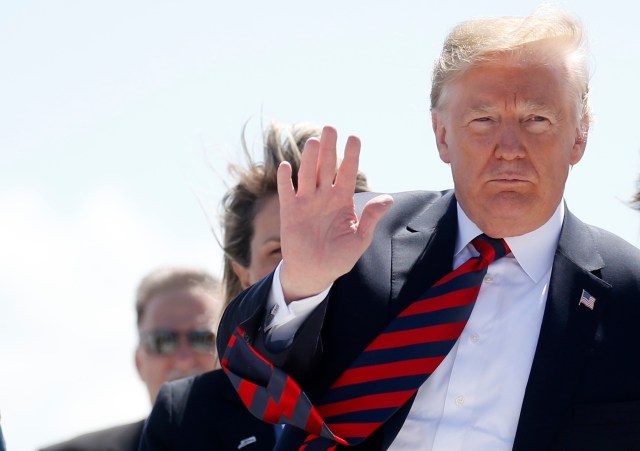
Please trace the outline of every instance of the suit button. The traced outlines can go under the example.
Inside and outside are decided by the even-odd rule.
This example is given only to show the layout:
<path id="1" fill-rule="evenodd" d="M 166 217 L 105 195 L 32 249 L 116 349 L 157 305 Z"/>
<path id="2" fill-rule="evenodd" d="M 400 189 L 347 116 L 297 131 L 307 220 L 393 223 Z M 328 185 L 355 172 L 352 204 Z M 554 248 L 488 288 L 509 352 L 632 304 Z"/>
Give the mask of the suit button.
<path id="1" fill-rule="evenodd" d="M 248 343 L 250 342 L 250 337 L 248 333 L 244 333 L 243 338 L 244 341 Z"/>

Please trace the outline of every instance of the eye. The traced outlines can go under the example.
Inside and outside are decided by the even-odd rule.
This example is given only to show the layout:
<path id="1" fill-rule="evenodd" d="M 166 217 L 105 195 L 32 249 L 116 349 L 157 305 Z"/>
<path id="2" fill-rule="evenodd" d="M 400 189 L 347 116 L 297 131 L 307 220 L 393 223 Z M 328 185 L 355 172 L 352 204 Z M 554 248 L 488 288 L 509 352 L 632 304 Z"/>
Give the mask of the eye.
<path id="1" fill-rule="evenodd" d="M 158 330 L 143 333 L 141 337 L 141 342 L 151 354 L 160 355 L 166 355 L 171 353 L 176 349 L 179 339 L 179 337 L 177 333 L 173 331 L 164 331 Z"/>
<path id="2" fill-rule="evenodd" d="M 198 352 L 203 353 L 210 353 L 214 352 L 215 348 L 216 336 L 214 332 L 208 331 L 191 331 L 188 335 L 188 339 L 190 344 L 192 348 Z"/>
<path id="3" fill-rule="evenodd" d="M 493 116 L 481 115 L 477 115 L 477 116 L 469 118 L 467 125 L 469 128 L 469 130 L 475 133 L 486 133 L 490 131 L 494 125 L 498 123 L 497 118 Z"/>
<path id="4" fill-rule="evenodd" d="M 263 249 L 264 253 L 264 255 L 275 256 L 280 256 L 281 254 L 281 244 L 279 239 L 277 240 L 273 239 L 275 240 L 271 240 L 267 243 L 265 245 Z"/>
<path id="5" fill-rule="evenodd" d="M 531 115 L 525 119 L 524 124 L 523 122 L 524 127 L 532 133 L 540 133 L 544 132 L 549 129 L 552 123 L 549 117 L 540 115 Z"/>
<path id="6" fill-rule="evenodd" d="M 279 260 L 282 259 L 282 254 L 281 250 L 280 241 L 273 240 L 266 244 L 261 248 L 259 253 L 261 258 L 270 259 L 275 259 Z"/>

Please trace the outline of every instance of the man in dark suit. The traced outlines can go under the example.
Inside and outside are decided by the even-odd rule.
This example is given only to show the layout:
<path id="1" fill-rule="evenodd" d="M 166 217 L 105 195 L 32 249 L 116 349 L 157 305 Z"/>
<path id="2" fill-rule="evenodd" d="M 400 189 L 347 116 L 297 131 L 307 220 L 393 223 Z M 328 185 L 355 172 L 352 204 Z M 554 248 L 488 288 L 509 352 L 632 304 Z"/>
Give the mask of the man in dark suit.
<path id="1" fill-rule="evenodd" d="M 562 11 L 546 11 L 523 18 L 485 18 L 465 22 L 451 31 L 435 66 L 431 98 L 432 122 L 440 158 L 451 167 L 455 190 L 375 196 L 368 194 L 352 196 L 360 145 L 357 137 L 348 138 L 343 161 L 336 175 L 336 130 L 326 126 L 320 139 L 307 142 L 298 176 L 298 190 L 293 189 L 290 166 L 283 164 L 278 171 L 283 261 L 274 273 L 241 294 L 225 311 L 218 337 L 219 354 L 233 377 L 239 376 L 261 387 L 276 381 L 264 367 L 236 359 L 234 343 L 245 342 L 294 379 L 315 404 L 390 321 L 450 271 L 478 255 L 473 239 L 482 234 L 507 242 L 509 254 L 489 265 L 471 314 L 448 354 L 421 386 L 383 424 L 352 449 L 365 450 L 623 450 L 640 449 L 640 362 L 634 357 L 640 346 L 640 251 L 614 235 L 581 222 L 564 206 L 563 190 L 571 166 L 579 162 L 585 150 L 591 117 L 588 95 L 589 76 L 581 24 Z M 287 426 L 276 449 L 295 450 L 310 436 L 306 431 Z M 244 381 L 240 386 L 250 406 L 264 405 L 263 398 L 249 398 Z M 361 422 L 368 422 L 366 407 Z"/>
<path id="2" fill-rule="evenodd" d="M 155 401 L 162 383 L 203 373 L 215 369 L 218 361 L 215 349 L 215 331 L 223 306 L 219 281 L 204 271 L 188 268 L 159 268 L 145 276 L 137 289 L 136 302 L 137 324 L 140 341 L 135 353 L 135 362 L 140 377 L 146 385 L 151 402 Z M 137 451 L 142 433 L 144 420 L 86 434 L 43 449 L 43 451 Z"/>

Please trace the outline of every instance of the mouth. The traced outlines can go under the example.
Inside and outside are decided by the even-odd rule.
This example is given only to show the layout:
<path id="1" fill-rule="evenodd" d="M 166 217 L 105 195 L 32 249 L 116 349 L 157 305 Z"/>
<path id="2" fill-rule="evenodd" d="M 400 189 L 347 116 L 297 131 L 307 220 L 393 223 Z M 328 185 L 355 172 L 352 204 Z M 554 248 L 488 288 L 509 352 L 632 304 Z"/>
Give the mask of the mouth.
<path id="1" fill-rule="evenodd" d="M 488 182 L 505 183 L 528 183 L 529 179 L 522 175 L 508 174 L 492 177 Z"/>
<path id="2" fill-rule="evenodd" d="M 530 185 L 530 181 L 522 177 L 517 177 L 510 176 L 506 177 L 499 177 L 488 180 L 488 186 L 492 187 L 492 189 L 503 192 L 508 191 L 519 192 L 527 189 Z"/>

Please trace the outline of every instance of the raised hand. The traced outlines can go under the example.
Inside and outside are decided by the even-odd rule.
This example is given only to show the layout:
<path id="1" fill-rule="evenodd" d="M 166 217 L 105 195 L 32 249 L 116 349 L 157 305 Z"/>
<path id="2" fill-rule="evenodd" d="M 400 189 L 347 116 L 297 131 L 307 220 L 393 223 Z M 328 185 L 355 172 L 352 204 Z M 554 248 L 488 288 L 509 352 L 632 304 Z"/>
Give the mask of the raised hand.
<path id="1" fill-rule="evenodd" d="M 342 162 L 336 172 L 337 156 L 336 150 L 337 132 L 333 127 L 325 126 L 319 139 L 309 139 L 305 146 L 298 175 L 298 191 L 293 188 L 291 166 L 285 162 L 278 168 L 278 190 L 280 203 L 282 264 L 280 278 L 286 301 L 290 302 L 317 294 L 332 284 L 337 278 L 351 270 L 370 244 L 377 224 L 391 206 L 393 199 L 388 195 L 377 196 L 366 204 L 360 218 L 356 215 L 353 200 L 360 150 L 360 140 L 354 136 L 348 137 Z"/>

